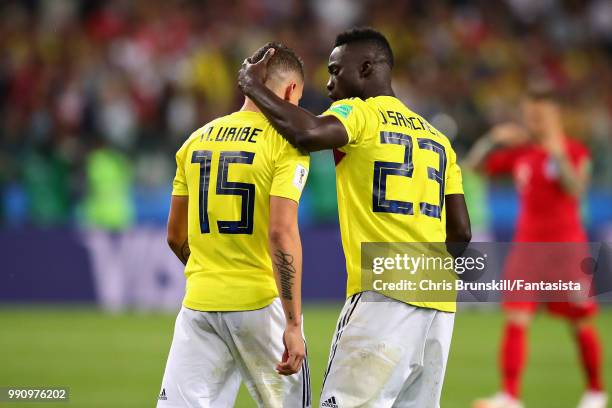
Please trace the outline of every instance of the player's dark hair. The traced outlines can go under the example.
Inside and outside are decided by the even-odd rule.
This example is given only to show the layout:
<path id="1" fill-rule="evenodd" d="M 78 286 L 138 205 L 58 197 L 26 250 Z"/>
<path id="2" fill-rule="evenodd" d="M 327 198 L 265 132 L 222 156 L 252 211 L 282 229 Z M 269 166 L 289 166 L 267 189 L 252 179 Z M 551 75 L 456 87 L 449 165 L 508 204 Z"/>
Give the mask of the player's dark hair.
<path id="1" fill-rule="evenodd" d="M 561 103 L 562 99 L 560 94 L 553 84 L 546 81 L 541 81 L 529 84 L 526 94 L 527 99 L 534 101 L 545 101 L 557 103 Z"/>
<path id="2" fill-rule="evenodd" d="M 373 46 L 382 56 L 385 62 L 391 67 L 393 67 L 394 61 L 394 56 L 390 44 L 384 35 L 380 32 L 370 27 L 356 27 L 338 34 L 335 41 L 334 48 L 342 45 L 360 42 L 367 43 Z"/>
<path id="3" fill-rule="evenodd" d="M 268 42 L 256 51 L 250 58 L 251 63 L 255 63 L 262 59 L 265 53 L 271 48 L 275 48 L 275 53 L 270 59 L 268 65 L 268 70 L 270 73 L 279 72 L 296 72 L 303 81 L 304 77 L 304 65 L 302 59 L 291 49 L 285 45 L 279 42 Z"/>

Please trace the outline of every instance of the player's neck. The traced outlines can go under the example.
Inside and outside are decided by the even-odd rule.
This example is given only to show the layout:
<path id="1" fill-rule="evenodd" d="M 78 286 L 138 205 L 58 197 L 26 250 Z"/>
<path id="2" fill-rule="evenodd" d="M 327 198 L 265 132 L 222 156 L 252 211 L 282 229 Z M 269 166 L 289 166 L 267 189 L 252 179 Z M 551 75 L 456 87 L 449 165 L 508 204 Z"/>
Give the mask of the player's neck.
<path id="1" fill-rule="evenodd" d="M 378 83 L 364 90 L 363 99 L 367 99 L 372 97 L 383 96 L 390 96 L 395 97 L 395 94 L 390 84 L 382 84 Z"/>
<path id="2" fill-rule="evenodd" d="M 257 107 L 253 101 L 248 98 L 245 98 L 245 100 L 240 110 L 241 111 L 261 112 L 259 108 Z"/>

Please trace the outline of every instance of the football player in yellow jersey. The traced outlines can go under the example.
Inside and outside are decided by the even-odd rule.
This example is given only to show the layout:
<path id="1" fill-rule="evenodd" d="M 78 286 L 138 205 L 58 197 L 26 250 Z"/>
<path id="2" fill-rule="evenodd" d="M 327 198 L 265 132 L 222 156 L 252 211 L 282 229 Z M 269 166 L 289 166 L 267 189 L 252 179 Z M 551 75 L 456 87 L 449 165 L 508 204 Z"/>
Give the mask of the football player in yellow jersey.
<path id="1" fill-rule="evenodd" d="M 168 243 L 179 259 L 185 264 L 186 294 L 176 321 L 174 334 L 157 407 L 233 407 L 242 379 L 259 407 L 308 407 L 311 403 L 309 374 L 302 329 L 301 298 L 301 245 L 297 222 L 298 202 L 308 174 L 309 155 L 299 151 L 282 138 L 247 97 L 241 110 L 214 120 L 193 133 L 176 153 L 177 167 L 168 222 Z M 303 62 L 283 44 L 268 43 L 250 58 L 258 62 L 269 48 L 277 51 L 268 61 L 267 74 L 263 84 L 282 100 L 297 106 L 303 90 Z"/>
<path id="2" fill-rule="evenodd" d="M 321 407 L 407 407 L 430 408 L 438 407 L 452 334 L 455 302 L 403 302 L 363 288 L 361 282 L 361 244 L 369 242 L 435 242 L 458 243 L 448 248 L 455 255 L 463 250 L 471 238 L 470 225 L 462 189 L 461 173 L 449 140 L 395 97 L 391 84 L 393 53 L 383 34 L 369 28 L 352 29 L 338 35 L 328 65 L 330 77 L 327 87 L 334 104 L 319 117 L 280 99 L 262 85 L 272 51 L 258 63 L 245 62 L 238 77 L 241 90 L 255 103 L 280 133 L 295 146 L 311 151 L 333 148 L 336 161 L 337 189 L 340 225 L 348 275 L 347 300 L 338 322 L 332 345 L 321 397 Z"/>

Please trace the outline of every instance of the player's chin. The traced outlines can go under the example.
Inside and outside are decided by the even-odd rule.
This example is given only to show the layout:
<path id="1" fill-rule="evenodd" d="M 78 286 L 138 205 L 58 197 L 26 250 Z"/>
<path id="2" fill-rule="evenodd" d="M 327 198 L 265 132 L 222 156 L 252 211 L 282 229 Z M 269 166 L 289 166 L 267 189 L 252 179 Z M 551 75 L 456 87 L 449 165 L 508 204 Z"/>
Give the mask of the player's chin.
<path id="1" fill-rule="evenodd" d="M 343 98 L 340 97 L 340 96 L 333 92 L 328 92 L 328 96 L 331 100 L 336 101 Z"/>

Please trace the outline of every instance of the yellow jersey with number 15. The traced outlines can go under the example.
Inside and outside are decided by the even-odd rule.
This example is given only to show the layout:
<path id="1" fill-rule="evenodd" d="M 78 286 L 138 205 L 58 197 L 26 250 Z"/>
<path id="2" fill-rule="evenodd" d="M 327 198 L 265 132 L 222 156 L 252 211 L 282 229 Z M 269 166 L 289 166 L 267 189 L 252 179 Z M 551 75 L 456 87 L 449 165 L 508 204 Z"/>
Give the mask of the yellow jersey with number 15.
<path id="1" fill-rule="evenodd" d="M 361 243 L 374 242 L 400 243 L 405 242 L 446 242 L 446 217 L 444 205 L 444 196 L 452 194 L 463 194 L 461 172 L 456 161 L 456 155 L 451 146 L 449 140 L 420 116 L 409 109 L 397 98 L 389 96 L 380 96 L 364 100 L 353 98 L 336 101 L 324 114 L 334 116 L 343 123 L 349 138 L 348 143 L 335 151 L 337 191 L 340 226 L 348 276 L 347 296 L 362 291 L 361 274 Z M 413 305 L 451 312 L 456 310 L 455 302 L 409 302 Z"/>
<path id="2" fill-rule="evenodd" d="M 268 248 L 269 206 L 270 196 L 284 197 L 298 202 L 308 174 L 309 156 L 300 152 L 283 139 L 260 112 L 240 111 L 212 121 L 193 133 L 176 154 L 177 171 L 173 184 L 173 195 L 188 196 L 188 241 L 191 252 L 185 270 L 187 281 L 183 304 L 188 308 L 203 311 L 235 311 L 259 309 L 271 303 L 278 295 Z"/>

